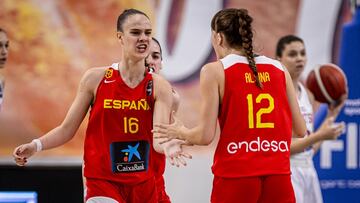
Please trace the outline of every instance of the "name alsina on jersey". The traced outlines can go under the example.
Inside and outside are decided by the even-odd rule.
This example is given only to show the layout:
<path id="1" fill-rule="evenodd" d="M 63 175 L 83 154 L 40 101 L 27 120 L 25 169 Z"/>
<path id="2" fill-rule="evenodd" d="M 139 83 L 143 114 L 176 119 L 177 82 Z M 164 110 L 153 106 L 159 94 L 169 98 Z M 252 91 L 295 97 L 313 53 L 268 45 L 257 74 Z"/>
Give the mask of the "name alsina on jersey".
<path id="1" fill-rule="evenodd" d="M 258 75 L 260 82 L 265 83 L 265 82 L 269 82 L 270 80 L 270 74 L 267 72 L 259 72 Z M 253 73 L 248 72 L 244 75 L 246 83 L 254 83 L 255 81 L 255 79 Z"/>

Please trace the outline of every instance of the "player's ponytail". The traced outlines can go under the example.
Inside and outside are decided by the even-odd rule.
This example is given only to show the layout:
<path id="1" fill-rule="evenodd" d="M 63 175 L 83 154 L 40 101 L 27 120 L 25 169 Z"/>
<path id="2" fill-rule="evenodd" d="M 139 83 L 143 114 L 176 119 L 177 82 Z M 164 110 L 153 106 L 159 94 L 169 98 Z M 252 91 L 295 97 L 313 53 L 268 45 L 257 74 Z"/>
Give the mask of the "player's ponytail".
<path id="1" fill-rule="evenodd" d="M 241 37 L 242 41 L 241 45 L 245 52 L 246 58 L 248 59 L 249 65 L 253 73 L 255 78 L 256 84 L 259 88 L 262 88 L 262 84 L 260 80 L 259 79 L 253 51 L 253 34 L 251 24 L 253 20 L 248 14 L 248 11 L 245 9 L 238 9 L 237 11 L 237 15 L 239 23 L 239 29 L 238 31 Z"/>

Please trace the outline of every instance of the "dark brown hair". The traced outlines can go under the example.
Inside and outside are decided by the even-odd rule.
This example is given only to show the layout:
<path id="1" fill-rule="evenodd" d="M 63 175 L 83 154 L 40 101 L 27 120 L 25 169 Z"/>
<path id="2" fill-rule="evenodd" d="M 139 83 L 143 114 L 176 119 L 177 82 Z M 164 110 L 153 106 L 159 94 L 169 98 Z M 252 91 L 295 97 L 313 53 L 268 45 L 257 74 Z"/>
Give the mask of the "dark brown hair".
<path id="1" fill-rule="evenodd" d="M 156 38 L 152 37 L 152 40 L 156 42 L 158 44 L 160 51 L 160 56 L 162 60 L 162 50 L 161 46 L 159 42 Z"/>
<path id="2" fill-rule="evenodd" d="M 223 9 L 216 13 L 211 22 L 211 26 L 212 30 L 218 33 L 223 33 L 227 42 L 230 47 L 238 49 L 241 48 L 245 51 L 245 55 L 249 63 L 249 65 L 255 77 L 256 85 L 260 88 L 262 88 L 262 84 L 259 79 L 257 69 L 254 58 L 253 47 L 253 33 L 251 24 L 253 20 L 246 9 L 227 8 L 229 9 Z"/>
<path id="3" fill-rule="evenodd" d="M 285 48 L 285 45 L 287 45 L 293 42 L 302 42 L 300 43 L 304 44 L 303 40 L 300 38 L 294 35 L 288 35 L 281 37 L 277 43 L 276 48 L 276 57 L 281 57 Z"/>
<path id="4" fill-rule="evenodd" d="M 123 29 L 123 24 L 128 17 L 132 15 L 139 14 L 143 15 L 147 17 L 149 20 L 149 17 L 143 12 L 139 10 L 135 9 L 128 9 L 124 10 L 118 17 L 117 22 L 117 31 L 121 31 L 122 33 Z"/>

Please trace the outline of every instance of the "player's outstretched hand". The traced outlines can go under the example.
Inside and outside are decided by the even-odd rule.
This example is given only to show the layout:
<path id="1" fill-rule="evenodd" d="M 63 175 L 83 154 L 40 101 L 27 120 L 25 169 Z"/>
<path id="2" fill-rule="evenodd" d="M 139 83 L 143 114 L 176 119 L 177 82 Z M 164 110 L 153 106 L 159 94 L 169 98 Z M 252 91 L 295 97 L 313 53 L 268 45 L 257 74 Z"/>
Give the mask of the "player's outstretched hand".
<path id="1" fill-rule="evenodd" d="M 185 152 L 182 147 L 184 145 L 186 145 L 186 142 L 182 140 L 176 139 L 172 139 L 172 140 L 163 144 L 164 149 L 164 153 L 165 155 L 168 159 L 171 165 L 174 165 L 178 167 L 187 165 L 186 159 L 191 159 L 192 157 L 189 153 Z"/>
<path id="2" fill-rule="evenodd" d="M 317 132 L 322 138 L 322 140 L 332 140 L 336 139 L 341 135 L 344 130 L 345 126 L 345 123 L 343 122 L 338 123 L 334 123 L 335 118 L 333 117 L 328 117 L 322 124 Z"/>
<path id="3" fill-rule="evenodd" d="M 15 161 L 18 166 L 23 166 L 27 163 L 27 159 L 33 155 L 36 151 L 36 144 L 33 142 L 29 142 L 31 143 L 24 144 L 17 147 L 15 149 L 13 153 L 13 156 Z"/>
<path id="4" fill-rule="evenodd" d="M 346 100 L 347 100 L 348 96 L 348 94 L 344 94 L 339 100 L 339 101 L 334 104 L 329 105 L 328 108 L 328 115 L 331 116 L 335 117 L 336 118 L 340 112 L 344 105 Z"/>
<path id="5" fill-rule="evenodd" d="M 175 116 L 175 112 L 172 112 L 172 115 L 171 115 L 174 121 L 172 124 L 159 124 L 161 123 L 154 124 L 154 128 L 152 131 L 154 135 L 154 138 L 161 139 L 160 144 L 162 144 L 166 142 L 168 142 L 173 139 L 182 139 L 182 131 L 186 129 L 181 120 L 180 120 Z"/>

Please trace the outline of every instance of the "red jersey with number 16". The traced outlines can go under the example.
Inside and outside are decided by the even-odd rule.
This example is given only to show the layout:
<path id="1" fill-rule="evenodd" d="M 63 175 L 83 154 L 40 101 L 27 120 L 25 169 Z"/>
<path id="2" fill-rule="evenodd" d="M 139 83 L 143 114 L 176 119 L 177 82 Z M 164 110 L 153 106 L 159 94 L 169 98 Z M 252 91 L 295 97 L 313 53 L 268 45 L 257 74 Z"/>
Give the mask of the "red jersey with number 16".
<path id="1" fill-rule="evenodd" d="M 113 64 L 106 72 L 98 87 L 95 100 L 91 108 L 88 126 L 86 133 L 84 159 L 84 173 L 86 177 L 107 180 L 127 184 L 136 184 L 150 178 L 154 177 L 153 169 L 150 164 L 153 152 L 152 147 L 152 133 L 154 101 L 152 75 L 146 72 L 143 80 L 135 88 L 130 88 L 122 79 L 118 69 L 118 64 Z"/>
<path id="2" fill-rule="evenodd" d="M 263 90 L 256 86 L 254 75 L 248 64 L 248 60 L 242 56 L 232 54 L 220 59 L 224 67 L 225 79 L 225 86 L 223 100 L 220 108 L 219 119 L 221 130 L 220 139 L 216 150 L 212 169 L 215 176 L 226 177 L 244 177 L 277 174 L 290 174 L 290 168 L 289 157 L 290 155 L 290 146 L 292 130 L 292 119 L 287 97 L 286 88 L 286 82 L 284 68 L 278 61 L 262 56 L 255 57 L 255 60 L 259 78 L 263 85 Z"/>

